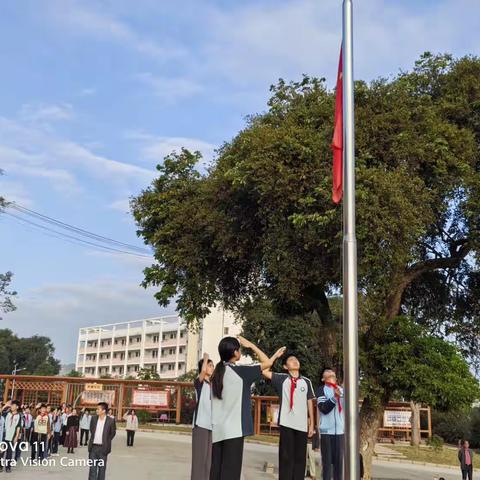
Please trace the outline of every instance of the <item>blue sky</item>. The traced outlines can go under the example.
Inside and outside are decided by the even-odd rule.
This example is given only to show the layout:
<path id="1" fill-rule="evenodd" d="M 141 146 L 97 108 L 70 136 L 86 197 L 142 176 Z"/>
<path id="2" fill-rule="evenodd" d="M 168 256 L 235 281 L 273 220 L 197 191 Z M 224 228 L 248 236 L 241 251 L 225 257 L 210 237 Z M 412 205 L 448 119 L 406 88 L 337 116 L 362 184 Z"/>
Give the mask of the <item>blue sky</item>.
<path id="1" fill-rule="evenodd" d="M 213 159 L 215 148 L 243 128 L 245 115 L 264 110 L 270 84 L 278 78 L 299 79 L 303 73 L 326 77 L 331 86 L 335 75 L 340 41 L 341 0 L 186 1 L 130 0 L 2 0 L 0 22 L 1 85 L 0 94 L 0 167 L 6 174 L 0 178 L 0 195 L 53 217 L 115 239 L 141 245 L 127 211 L 129 196 L 137 193 L 153 179 L 155 166 L 168 153 L 182 146 L 201 150 L 207 160 Z M 0 271 L 13 270 L 18 310 L 5 316 L 0 327 L 9 328 L 22 335 L 47 334 L 54 340 L 58 356 L 65 362 L 73 361 L 78 327 L 126 320 L 164 313 L 152 299 L 152 292 L 138 287 L 146 259 L 94 251 L 45 236 L 5 215 L 0 216 Z M 365 80 L 390 75 L 410 67 L 422 51 L 450 52 L 456 55 L 480 54 L 476 33 L 480 25 L 480 3 L 476 0 L 401 1 L 385 0 L 358 0 L 355 4 L 355 75 Z"/>

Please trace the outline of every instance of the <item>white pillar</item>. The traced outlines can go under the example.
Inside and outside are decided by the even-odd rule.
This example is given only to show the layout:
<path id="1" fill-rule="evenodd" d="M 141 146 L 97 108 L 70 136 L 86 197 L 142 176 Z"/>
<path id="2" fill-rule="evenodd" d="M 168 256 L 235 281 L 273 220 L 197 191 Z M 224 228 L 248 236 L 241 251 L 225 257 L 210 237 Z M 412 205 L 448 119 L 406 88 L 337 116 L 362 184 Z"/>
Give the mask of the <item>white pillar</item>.
<path id="1" fill-rule="evenodd" d="M 85 337 L 84 354 L 83 363 L 82 374 L 85 375 L 86 361 L 87 352 L 88 346 L 88 336 L 89 332 L 88 328 L 86 329 L 85 330 Z M 81 328 L 80 332 L 82 330 Z"/>
<path id="2" fill-rule="evenodd" d="M 157 371 L 160 376 L 161 368 L 161 354 L 162 350 L 163 334 L 163 321 L 161 321 L 160 326 L 159 336 L 158 347 L 157 367 Z"/>
<path id="3" fill-rule="evenodd" d="M 144 367 L 144 358 L 145 350 L 146 330 L 146 322 L 145 319 L 142 323 L 142 330 L 141 343 L 140 362 L 140 369 Z"/>
<path id="4" fill-rule="evenodd" d="M 175 365 L 175 378 L 179 377 L 178 376 L 178 365 L 179 358 L 180 338 L 180 329 L 181 327 L 180 322 L 181 324 L 180 319 L 178 319 L 177 334 L 176 356 Z"/>
<path id="5" fill-rule="evenodd" d="M 102 329 L 100 328 L 98 329 L 97 348 L 96 360 L 95 373 L 95 377 L 98 377 L 99 375 L 99 359 L 100 349 L 101 335 Z"/>
<path id="6" fill-rule="evenodd" d="M 130 332 L 130 323 L 127 323 L 127 330 L 126 339 L 125 350 L 124 369 L 124 377 L 128 376 L 127 375 L 127 371 L 128 353 L 129 342 Z"/>
<path id="7" fill-rule="evenodd" d="M 112 329 L 111 344 L 110 355 L 109 370 L 109 374 L 112 375 L 113 353 L 114 355 L 114 343 L 116 327 L 115 324 Z"/>

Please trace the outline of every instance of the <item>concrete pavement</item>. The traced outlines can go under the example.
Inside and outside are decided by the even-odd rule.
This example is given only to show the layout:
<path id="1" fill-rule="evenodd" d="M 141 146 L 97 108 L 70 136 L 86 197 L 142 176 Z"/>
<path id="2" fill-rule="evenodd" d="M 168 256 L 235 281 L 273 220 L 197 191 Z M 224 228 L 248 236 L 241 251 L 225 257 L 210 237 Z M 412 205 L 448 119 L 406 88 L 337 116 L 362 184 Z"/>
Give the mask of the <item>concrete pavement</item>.
<path id="1" fill-rule="evenodd" d="M 124 431 L 119 431 L 113 443 L 113 451 L 108 460 L 107 471 L 107 479 L 124 480 L 160 480 L 164 479 L 189 480 L 191 436 L 163 433 L 137 432 L 135 440 L 135 447 L 126 448 L 126 436 Z M 60 464 L 71 460 L 81 461 L 87 458 L 86 447 L 77 448 L 75 455 L 67 455 L 62 447 L 59 457 L 50 457 L 55 461 L 55 465 L 33 467 L 18 465 L 8 478 L 23 480 L 86 480 L 88 476 L 88 468 L 84 466 L 67 467 Z M 385 480 L 432 480 L 442 476 L 447 480 L 460 479 L 459 470 L 444 468 L 437 468 L 393 462 L 377 462 L 374 467 L 374 478 Z M 265 461 L 277 464 L 277 448 L 273 446 L 246 443 L 244 460 L 244 480 L 273 480 L 278 476 L 261 472 Z M 476 475 L 474 480 L 480 480 L 480 476 Z M 316 478 L 321 478 L 320 473 Z"/>

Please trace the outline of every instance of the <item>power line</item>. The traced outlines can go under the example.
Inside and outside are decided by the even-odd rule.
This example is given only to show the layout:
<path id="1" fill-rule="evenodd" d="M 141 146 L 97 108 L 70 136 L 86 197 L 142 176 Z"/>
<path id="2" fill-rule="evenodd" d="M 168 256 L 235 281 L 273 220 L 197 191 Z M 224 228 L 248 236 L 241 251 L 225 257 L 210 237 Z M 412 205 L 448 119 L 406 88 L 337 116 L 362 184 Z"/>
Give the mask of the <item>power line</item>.
<path id="1" fill-rule="evenodd" d="M 43 233 L 51 237 L 53 236 L 72 243 L 78 243 L 113 252 L 123 254 L 140 257 L 147 258 L 151 258 L 151 256 L 138 253 L 135 253 L 124 250 L 114 248 L 99 244 L 70 235 L 63 232 L 59 232 L 44 225 L 42 225 L 20 216 L 7 211 L 4 212 L 4 214 L 14 218 L 19 221 L 32 226 L 36 227 L 37 229 L 41 229 L 41 233 Z"/>
<path id="2" fill-rule="evenodd" d="M 151 255 L 151 251 L 147 249 L 113 239 L 102 235 L 96 234 L 90 231 L 83 229 L 48 216 L 27 208 L 15 202 L 7 205 L 8 208 L 12 208 L 23 214 L 28 215 L 36 219 L 74 233 L 94 240 L 98 242 L 105 243 L 118 247 L 126 248 L 144 254 Z"/>

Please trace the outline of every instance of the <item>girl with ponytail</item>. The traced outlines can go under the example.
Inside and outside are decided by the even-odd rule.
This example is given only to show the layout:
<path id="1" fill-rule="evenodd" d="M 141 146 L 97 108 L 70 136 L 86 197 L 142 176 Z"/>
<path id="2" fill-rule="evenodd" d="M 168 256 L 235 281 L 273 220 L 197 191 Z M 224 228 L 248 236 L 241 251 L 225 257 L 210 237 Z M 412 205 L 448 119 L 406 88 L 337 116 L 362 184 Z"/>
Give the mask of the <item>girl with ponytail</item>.
<path id="1" fill-rule="evenodd" d="M 244 437 L 253 435 L 253 421 L 251 407 L 251 385 L 262 378 L 262 371 L 271 368 L 276 359 L 280 358 L 285 351 L 285 347 L 281 348 L 270 358 L 255 345 L 242 337 L 225 337 L 220 342 L 218 349 L 220 357 L 220 361 L 216 366 L 211 379 L 212 397 L 212 462 L 210 480 L 240 480 L 242 467 Z M 254 352 L 260 363 L 255 365 L 236 365 L 241 357 L 241 347 L 248 348 Z"/>

